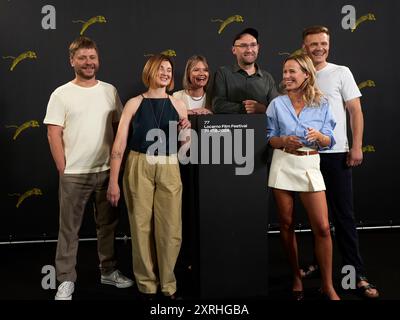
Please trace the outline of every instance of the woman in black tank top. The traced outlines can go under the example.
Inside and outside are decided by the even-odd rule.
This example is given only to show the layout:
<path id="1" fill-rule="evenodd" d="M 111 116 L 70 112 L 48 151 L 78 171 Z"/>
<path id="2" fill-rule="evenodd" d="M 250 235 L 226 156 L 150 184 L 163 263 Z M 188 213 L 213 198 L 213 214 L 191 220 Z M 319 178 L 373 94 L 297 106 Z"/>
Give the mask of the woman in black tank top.
<path id="1" fill-rule="evenodd" d="M 190 128 L 186 108 L 183 102 L 168 95 L 167 91 L 173 90 L 173 65 L 171 59 L 164 55 L 155 55 L 148 60 L 143 70 L 142 79 L 148 91 L 128 101 L 123 111 L 111 155 L 111 170 L 107 197 L 113 206 L 117 206 L 120 196 L 120 189 L 118 183 L 118 178 L 123 156 L 127 145 L 130 151 L 125 166 L 123 181 L 124 194 L 129 216 L 132 244 L 133 269 L 139 291 L 147 298 L 153 298 L 160 287 L 162 294 L 171 299 L 176 299 L 176 279 L 174 273 L 174 269 L 181 245 L 181 203 L 182 187 L 177 156 L 178 147 L 176 135 L 170 137 L 170 132 Z M 128 143 L 128 136 L 130 131 L 130 138 Z"/>

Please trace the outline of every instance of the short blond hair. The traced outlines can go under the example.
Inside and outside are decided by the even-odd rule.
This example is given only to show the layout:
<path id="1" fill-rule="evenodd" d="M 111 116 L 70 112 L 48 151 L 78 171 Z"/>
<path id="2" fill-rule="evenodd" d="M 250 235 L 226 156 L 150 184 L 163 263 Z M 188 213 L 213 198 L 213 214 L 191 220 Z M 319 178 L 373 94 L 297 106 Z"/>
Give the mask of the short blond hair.
<path id="1" fill-rule="evenodd" d="M 142 79 L 143 83 L 147 88 L 154 87 L 155 85 L 155 80 L 160 67 L 162 62 L 164 61 L 168 61 L 171 65 L 172 71 L 172 75 L 171 80 L 169 84 L 166 89 L 168 90 L 166 91 L 172 91 L 174 87 L 174 79 L 173 74 L 174 70 L 174 66 L 171 58 L 163 54 L 157 54 L 149 58 L 144 67 L 142 74 Z"/>
<path id="2" fill-rule="evenodd" d="M 70 58 L 73 58 L 77 50 L 78 51 L 80 49 L 95 49 L 98 55 L 98 48 L 95 42 L 89 38 L 87 37 L 81 36 L 76 39 L 70 44 L 69 49 Z"/>

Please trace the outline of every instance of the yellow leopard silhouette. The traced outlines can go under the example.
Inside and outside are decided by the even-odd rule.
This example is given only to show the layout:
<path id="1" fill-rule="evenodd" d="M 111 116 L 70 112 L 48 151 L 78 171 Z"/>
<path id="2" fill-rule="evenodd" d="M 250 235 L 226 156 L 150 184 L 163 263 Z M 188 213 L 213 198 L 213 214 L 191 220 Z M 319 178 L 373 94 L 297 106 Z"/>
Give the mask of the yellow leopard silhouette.
<path id="1" fill-rule="evenodd" d="M 298 49 L 291 53 L 287 52 L 281 52 L 277 53 L 281 56 L 282 56 L 286 55 L 291 57 L 292 56 L 303 54 L 305 53 L 304 49 L 303 48 L 299 48 L 301 49 Z"/>
<path id="2" fill-rule="evenodd" d="M 358 26 L 362 23 L 366 21 L 375 21 L 376 19 L 374 14 L 370 13 L 366 14 L 367 15 L 362 16 L 358 19 L 356 21 L 354 28 L 351 29 L 351 32 L 354 32 Z"/>
<path id="3" fill-rule="evenodd" d="M 79 20 L 71 21 L 74 23 L 82 23 L 83 25 L 80 33 L 81 37 L 88 28 L 90 26 L 96 23 L 105 23 L 107 22 L 105 17 L 103 16 L 96 16 L 91 18 L 87 21 Z"/>
<path id="4" fill-rule="evenodd" d="M 211 22 L 219 22 L 221 23 L 218 31 L 218 34 L 221 34 L 228 25 L 234 22 L 244 22 L 244 20 L 242 16 L 240 15 L 233 15 L 224 20 L 220 19 L 212 19 Z"/>
<path id="5" fill-rule="evenodd" d="M 169 57 L 176 57 L 177 55 L 176 56 L 176 51 L 171 49 L 167 49 L 167 50 L 161 52 L 161 54 L 165 55 Z"/>
<path id="6" fill-rule="evenodd" d="M 39 196 L 43 195 L 42 191 L 41 190 L 37 188 L 34 188 L 30 190 L 21 195 L 22 194 L 9 194 L 9 196 L 17 196 L 19 197 L 16 205 L 16 208 L 19 208 L 23 201 L 29 197 L 34 196 L 34 195 Z"/>
<path id="7" fill-rule="evenodd" d="M 364 153 L 370 152 L 374 152 L 376 151 L 374 147 L 375 146 L 369 145 L 365 146 L 362 148 L 362 150 Z"/>
<path id="8" fill-rule="evenodd" d="M 358 87 L 361 91 L 363 88 L 370 87 L 374 87 L 376 86 L 374 81 L 372 80 L 367 80 L 363 82 L 362 81 L 359 85 L 358 83 Z"/>
<path id="9" fill-rule="evenodd" d="M 169 57 L 176 57 L 177 55 L 175 50 L 171 49 L 166 49 L 168 50 L 165 50 L 161 52 L 160 53 Z M 154 54 L 144 54 L 145 57 L 149 57 L 154 56 Z"/>
<path id="10" fill-rule="evenodd" d="M 36 128 L 40 126 L 38 121 L 34 120 L 30 120 L 32 121 L 28 121 L 19 126 L 15 125 L 7 125 L 6 128 L 17 128 L 14 134 L 13 139 L 14 141 L 21 133 L 21 132 L 29 128 Z"/>
<path id="11" fill-rule="evenodd" d="M 19 57 L 9 56 L 4 56 L 1 58 L 6 59 L 13 59 L 13 61 L 10 68 L 10 71 L 13 71 L 18 64 L 19 63 L 23 60 L 28 59 L 37 59 L 37 54 L 33 51 L 27 51 L 17 56 Z"/>

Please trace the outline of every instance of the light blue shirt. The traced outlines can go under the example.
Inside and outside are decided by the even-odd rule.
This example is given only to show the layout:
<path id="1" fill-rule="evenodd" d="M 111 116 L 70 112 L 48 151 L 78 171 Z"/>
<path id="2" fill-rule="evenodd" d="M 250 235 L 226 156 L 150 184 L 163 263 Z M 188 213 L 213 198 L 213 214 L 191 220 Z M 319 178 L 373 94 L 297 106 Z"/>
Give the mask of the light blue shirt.
<path id="1" fill-rule="evenodd" d="M 332 112 L 326 99 L 322 98 L 319 106 L 306 106 L 297 117 L 297 115 L 289 97 L 286 95 L 282 95 L 272 100 L 268 107 L 266 112 L 267 116 L 267 136 L 268 142 L 272 137 L 289 136 L 295 136 L 299 137 L 302 144 L 307 147 L 321 150 L 326 149 L 330 149 L 336 142 L 333 135 L 333 130 L 336 126 L 336 122 L 333 116 Z M 321 147 L 315 142 L 309 142 L 305 139 L 308 132 L 307 128 L 313 128 L 319 131 L 323 134 L 330 137 L 330 145 L 326 147 Z"/>

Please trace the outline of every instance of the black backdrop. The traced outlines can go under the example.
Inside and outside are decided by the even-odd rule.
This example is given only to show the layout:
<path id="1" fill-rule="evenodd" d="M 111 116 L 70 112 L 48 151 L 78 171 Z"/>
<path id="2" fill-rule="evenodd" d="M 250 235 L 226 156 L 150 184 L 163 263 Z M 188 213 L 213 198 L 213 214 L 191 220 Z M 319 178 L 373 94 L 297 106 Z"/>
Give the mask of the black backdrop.
<path id="1" fill-rule="evenodd" d="M 285 0 L 281 1 L 227 1 L 160 1 L 84 0 L 77 1 L 45 0 L 0 0 L 0 120 L 1 208 L 0 240 L 55 238 L 58 228 L 57 174 L 48 147 L 45 127 L 42 123 L 49 96 L 54 89 L 72 79 L 73 74 L 68 62 L 67 45 L 78 35 L 83 25 L 72 21 L 85 20 L 95 16 L 104 16 L 108 22 L 92 24 L 84 33 L 95 40 L 100 48 L 101 68 L 98 78 L 116 85 L 123 102 L 144 90 L 140 80 L 141 72 L 146 59 L 145 55 L 171 49 L 176 52 L 176 90 L 181 88 L 181 79 L 186 59 L 196 52 L 207 56 L 212 72 L 220 65 L 231 64 L 233 59 L 230 49 L 232 37 L 247 25 L 259 29 L 261 46 L 259 64 L 271 72 L 277 82 L 281 79 L 282 52 L 292 52 L 301 46 L 301 29 L 312 24 L 326 24 L 332 32 L 330 61 L 350 67 L 358 83 L 373 79 L 375 86 L 362 89 L 365 124 L 364 145 L 373 146 L 366 150 L 363 166 L 354 170 L 354 183 L 357 218 L 369 224 L 385 225 L 398 221 L 396 180 L 397 144 L 397 126 L 395 122 L 400 116 L 398 104 L 399 92 L 392 86 L 399 81 L 397 57 L 400 3 L 394 0 L 346 1 Z M 362 22 L 354 32 L 342 28 L 342 7 L 348 4 L 355 6 L 358 18 L 371 12 L 377 20 Z M 53 5 L 56 11 L 56 29 L 42 29 L 42 8 L 46 5 Z M 219 23 L 210 21 L 218 18 L 223 20 L 232 15 L 242 15 L 244 22 L 229 23 L 222 33 L 218 34 Z M 37 59 L 24 59 L 10 72 L 12 57 L 28 51 L 34 51 Z M 29 127 L 12 140 L 18 126 L 31 120 L 39 121 L 39 127 Z M 40 190 L 42 194 L 29 196 L 16 207 L 19 195 L 35 188 Z M 85 224 L 87 234 L 95 234 L 91 224 Z M 128 230 L 127 223 L 121 223 L 121 231 Z"/>

